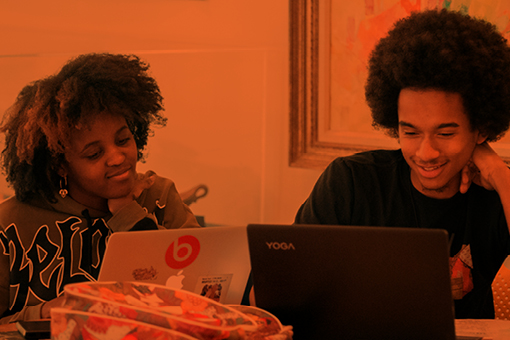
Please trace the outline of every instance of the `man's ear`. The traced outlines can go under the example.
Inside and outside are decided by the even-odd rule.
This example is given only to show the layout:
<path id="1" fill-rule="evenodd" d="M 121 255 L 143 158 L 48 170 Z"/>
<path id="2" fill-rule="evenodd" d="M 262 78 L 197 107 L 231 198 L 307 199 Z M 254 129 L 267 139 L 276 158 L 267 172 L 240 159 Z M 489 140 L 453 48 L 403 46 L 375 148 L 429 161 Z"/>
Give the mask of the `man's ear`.
<path id="1" fill-rule="evenodd" d="M 485 142 L 487 138 L 488 137 L 484 134 L 479 133 L 477 139 L 477 144 L 481 144 Z"/>

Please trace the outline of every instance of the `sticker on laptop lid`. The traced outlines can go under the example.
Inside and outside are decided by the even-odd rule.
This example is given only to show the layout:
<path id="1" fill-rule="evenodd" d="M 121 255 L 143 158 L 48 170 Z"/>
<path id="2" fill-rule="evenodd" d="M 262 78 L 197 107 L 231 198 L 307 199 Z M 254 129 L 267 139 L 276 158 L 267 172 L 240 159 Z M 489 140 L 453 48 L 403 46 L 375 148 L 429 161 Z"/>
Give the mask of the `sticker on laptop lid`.
<path id="1" fill-rule="evenodd" d="M 202 276 L 198 278 L 196 287 L 194 292 L 208 298 L 220 303 L 223 303 L 226 298 L 232 278 L 233 274 L 222 274 L 218 275 L 214 275 Z"/>

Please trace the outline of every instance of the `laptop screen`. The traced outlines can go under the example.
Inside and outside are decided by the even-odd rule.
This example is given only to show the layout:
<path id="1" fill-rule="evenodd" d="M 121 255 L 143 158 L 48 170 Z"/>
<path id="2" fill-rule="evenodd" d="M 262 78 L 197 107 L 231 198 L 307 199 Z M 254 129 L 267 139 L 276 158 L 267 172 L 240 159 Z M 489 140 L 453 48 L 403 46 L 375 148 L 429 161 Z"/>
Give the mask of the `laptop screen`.
<path id="1" fill-rule="evenodd" d="M 256 303 L 258 307 L 268 310 L 281 320 L 282 324 L 294 326 L 294 339 L 328 339 L 332 338 L 365 339 L 455 339 L 453 302 L 451 292 L 447 233 L 443 230 L 432 229 L 309 225 L 249 225 L 247 230 Z"/>
<path id="2" fill-rule="evenodd" d="M 137 281 L 163 285 L 177 289 L 182 289 L 206 296 L 218 302 L 226 304 L 240 304 L 243 298 L 251 268 L 248 249 L 246 227 L 229 226 L 219 227 L 127 232 L 119 232 L 112 234 L 109 240 L 103 261 L 98 281 Z"/>

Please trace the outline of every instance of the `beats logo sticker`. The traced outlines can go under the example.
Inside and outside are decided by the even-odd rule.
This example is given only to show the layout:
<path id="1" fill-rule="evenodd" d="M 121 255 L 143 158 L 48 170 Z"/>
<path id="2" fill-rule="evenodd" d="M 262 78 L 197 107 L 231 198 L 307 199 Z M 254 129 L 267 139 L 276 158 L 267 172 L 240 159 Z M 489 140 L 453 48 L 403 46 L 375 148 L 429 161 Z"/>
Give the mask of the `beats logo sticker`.
<path id="1" fill-rule="evenodd" d="M 165 255 L 165 259 L 168 266 L 175 269 L 181 269 L 186 267 L 190 265 L 197 257 L 200 251 L 200 243 L 196 237 L 189 235 L 185 235 L 180 237 L 179 237 L 177 241 L 172 242 L 168 248 Z"/>

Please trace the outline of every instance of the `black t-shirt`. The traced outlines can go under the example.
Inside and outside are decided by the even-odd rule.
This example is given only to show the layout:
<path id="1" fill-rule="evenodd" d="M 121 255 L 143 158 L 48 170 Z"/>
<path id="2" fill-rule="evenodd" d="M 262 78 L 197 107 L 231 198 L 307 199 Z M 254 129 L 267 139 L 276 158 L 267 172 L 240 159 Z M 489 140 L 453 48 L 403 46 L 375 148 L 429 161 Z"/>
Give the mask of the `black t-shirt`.
<path id="1" fill-rule="evenodd" d="M 400 150 L 379 150 L 366 152 L 334 160 L 319 178 L 309 197 L 300 208 L 295 219 L 295 224 L 317 224 L 432 228 L 442 228 L 448 231 L 452 243 L 450 255 L 455 256 L 464 244 L 470 246 L 473 265 L 471 272 L 474 288 L 461 299 L 455 301 L 456 318 L 494 318 L 491 284 L 497 272 L 510 251 L 510 238 L 502 206 L 498 194 L 473 184 L 465 195 L 459 193 L 448 199 L 433 199 L 422 194 L 411 185 L 409 168 Z"/>

